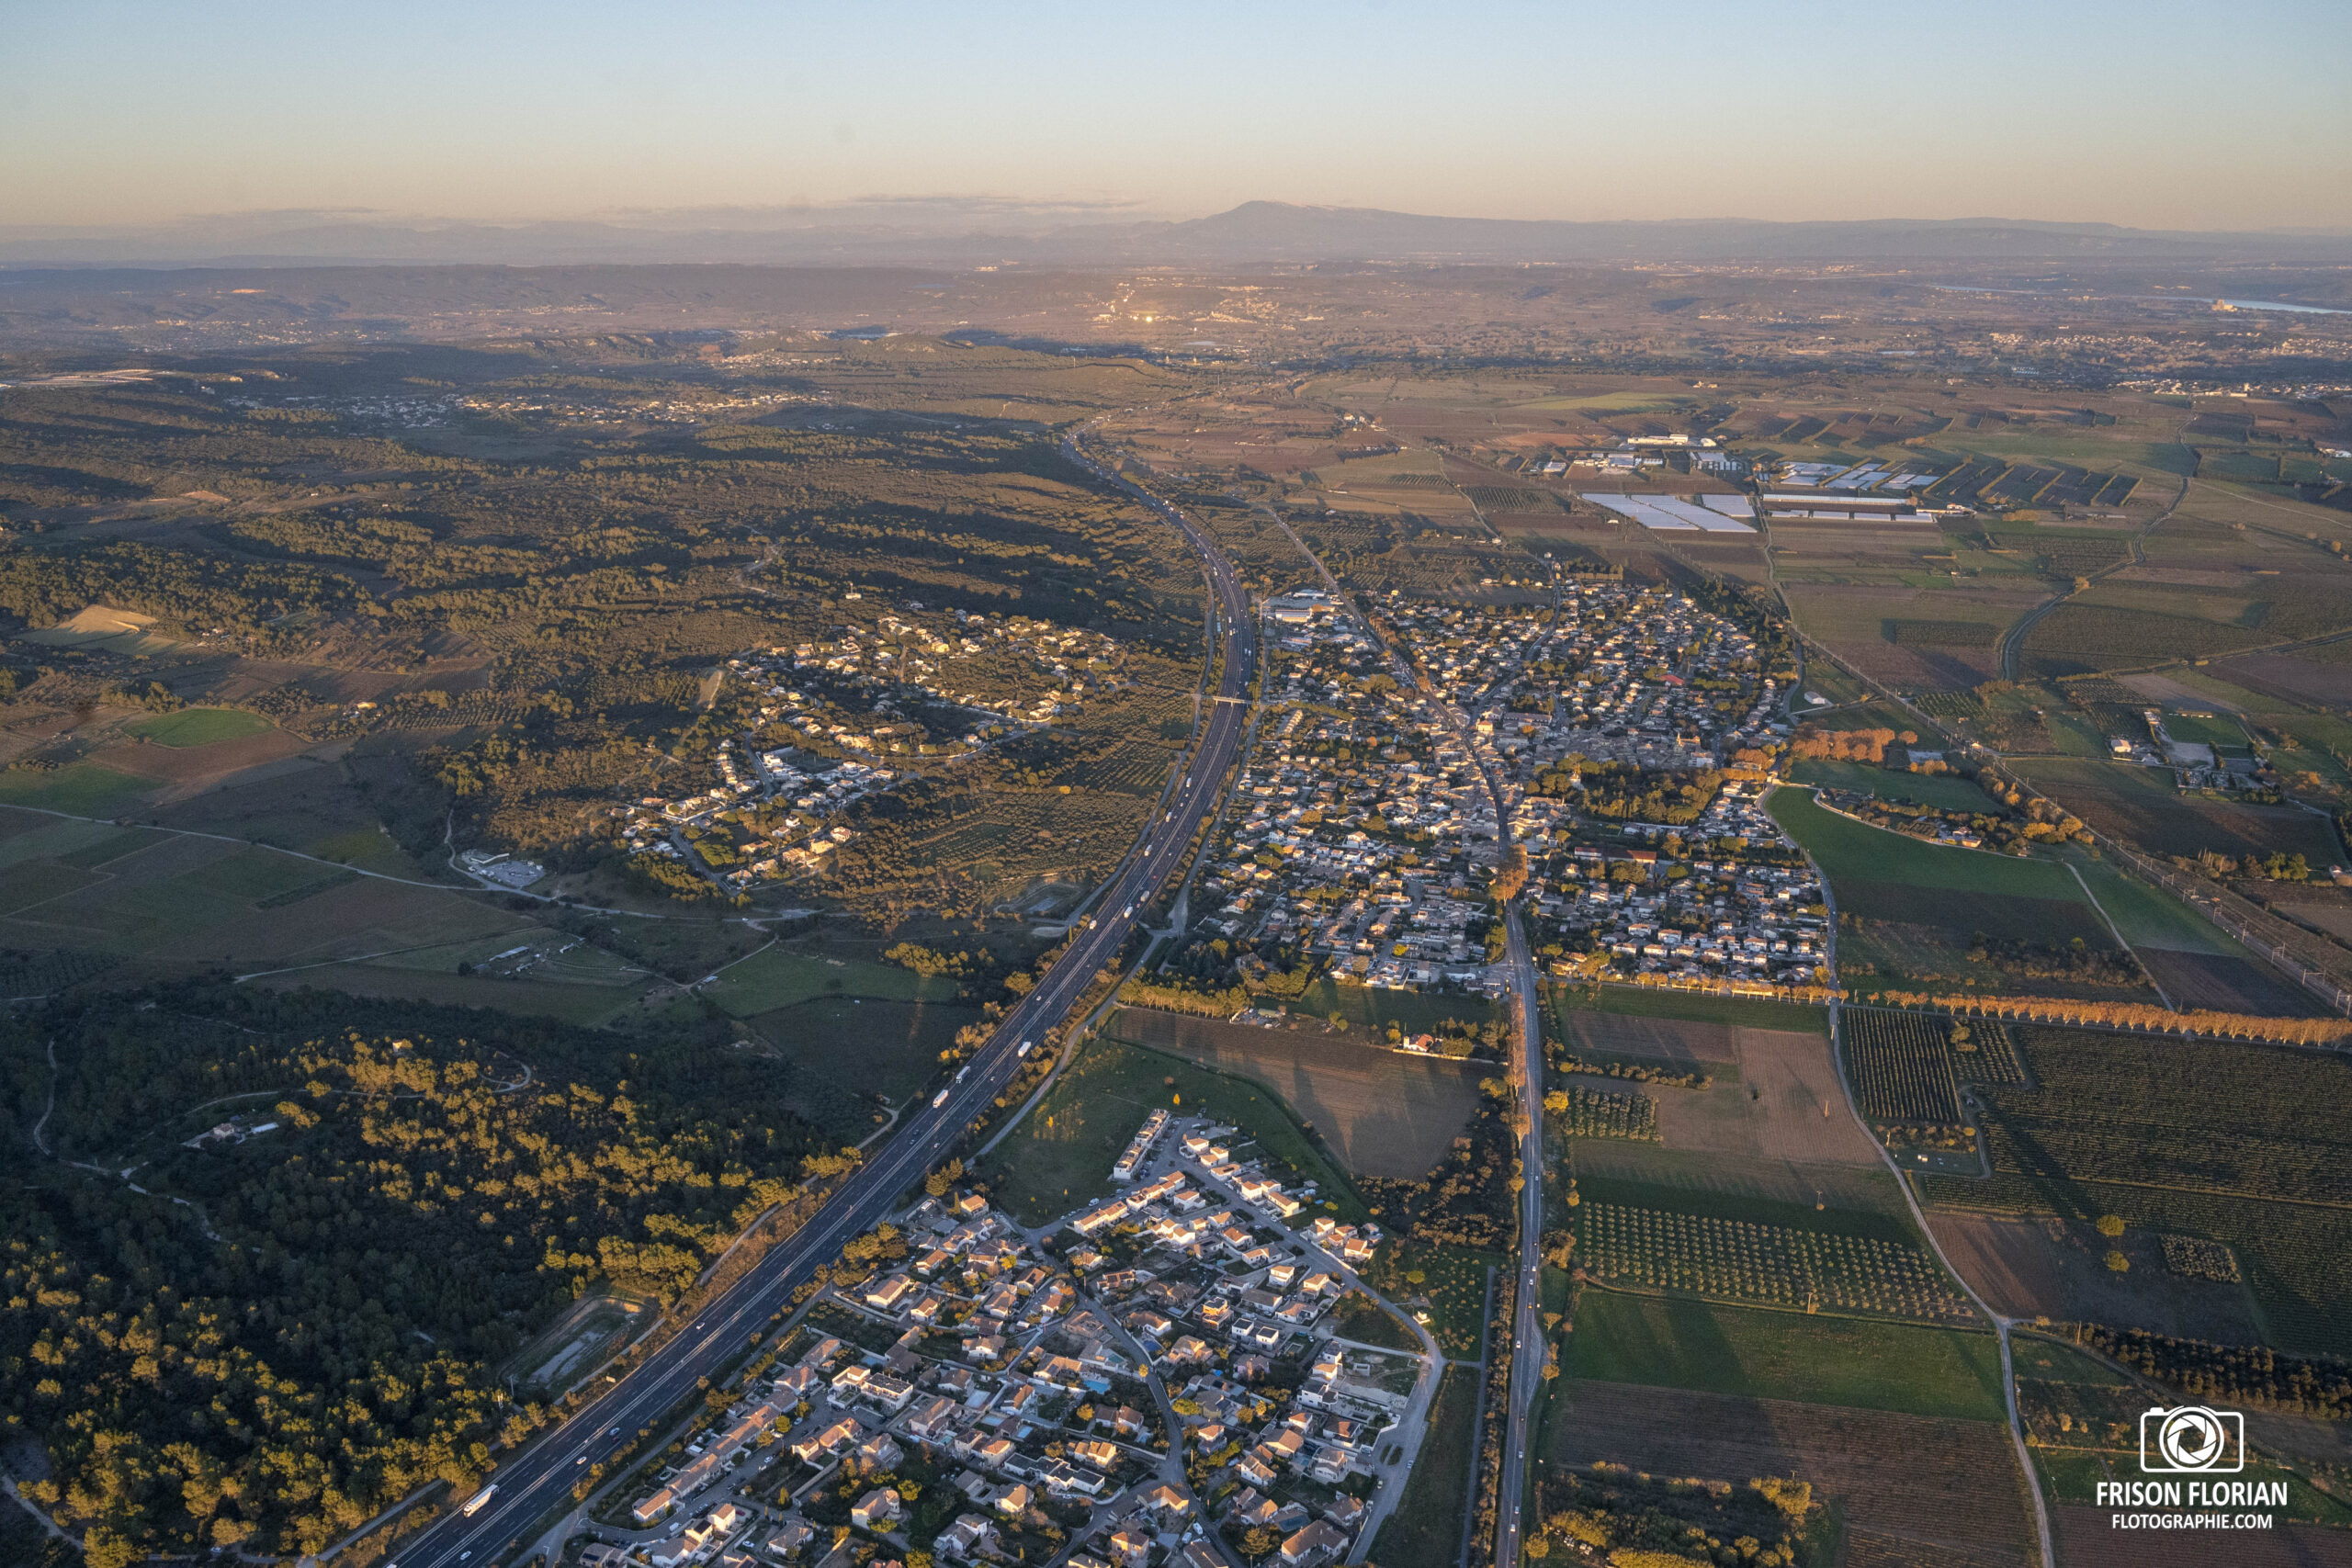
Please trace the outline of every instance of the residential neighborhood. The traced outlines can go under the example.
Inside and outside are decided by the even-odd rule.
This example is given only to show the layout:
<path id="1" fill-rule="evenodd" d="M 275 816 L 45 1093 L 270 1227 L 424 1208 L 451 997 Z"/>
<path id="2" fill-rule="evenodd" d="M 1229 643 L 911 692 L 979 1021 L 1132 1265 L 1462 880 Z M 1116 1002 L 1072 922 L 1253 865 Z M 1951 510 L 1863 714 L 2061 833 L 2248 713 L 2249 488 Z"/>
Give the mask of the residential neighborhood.
<path id="1" fill-rule="evenodd" d="M 1224 1568 L 1271 1558 L 1285 1568 L 1351 1562 L 1400 1495 L 1436 1383 L 1434 1345 L 1357 1279 L 1384 1239 L 1376 1225 L 1340 1224 L 1309 1184 L 1287 1191 L 1231 1129 L 1159 1108 L 1145 1114 L 1106 1190 L 1058 1220 L 1026 1229 L 972 1190 L 930 1198 L 851 1247 L 841 1273 L 759 1359 L 729 1402 L 595 1508 L 600 1562 L 650 1567 L 861 1564 L 927 1552 L 932 1562 L 1057 1562 L 1082 1568 Z M 1418 1353 L 1349 1339 L 1334 1326 L 1340 1303 L 1385 1317 L 1392 1344 L 1423 1339 Z"/>
<path id="2" fill-rule="evenodd" d="M 1114 638 L 1025 616 L 930 612 L 914 604 L 821 640 L 745 649 L 710 674 L 708 702 L 731 690 L 740 726 L 715 739 L 707 773 L 688 768 L 689 790 L 646 794 L 614 812 L 618 840 L 629 853 L 672 863 L 733 892 L 826 871 L 838 850 L 857 835 L 842 818 L 854 803 L 1073 714 L 1088 696 L 1122 683 L 1125 655 Z M 509 874 L 489 865 L 481 874 L 496 879 Z"/>
<path id="3" fill-rule="evenodd" d="M 1514 841 L 1526 850 L 1543 933 L 1538 943 L 1550 975 L 1809 986 L 1819 979 L 1823 922 L 1818 887 L 1762 807 L 1773 745 L 1786 736 L 1781 685 L 1752 634 L 1677 592 L 1568 579 L 1554 602 L 1462 606 L 1385 596 L 1362 614 L 1312 589 L 1268 600 L 1270 658 L 1256 743 L 1193 908 L 1193 948 L 1177 947 L 1153 979 L 1222 984 L 1200 961 L 1200 943 L 1223 944 L 1237 965 L 1317 970 L 1366 987 L 1499 995 L 1508 982 L 1484 874 L 1498 856 L 1498 795 Z"/>

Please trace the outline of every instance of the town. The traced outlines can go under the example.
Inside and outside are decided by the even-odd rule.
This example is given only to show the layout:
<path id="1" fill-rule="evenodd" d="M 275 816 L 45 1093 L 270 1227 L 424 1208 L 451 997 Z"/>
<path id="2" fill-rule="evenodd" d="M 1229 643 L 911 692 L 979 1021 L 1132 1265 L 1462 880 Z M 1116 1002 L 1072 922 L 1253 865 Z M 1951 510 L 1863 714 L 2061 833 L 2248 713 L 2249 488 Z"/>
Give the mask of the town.
<path id="1" fill-rule="evenodd" d="M 735 1398 L 594 1506 L 600 1539 L 582 1560 L 596 1568 L 805 1563 L 1054 1562 L 1078 1568 L 1227 1568 L 1237 1560 L 1308 1568 L 1357 1560 L 1409 1473 L 1440 1363 L 1425 1333 L 1373 1295 L 1357 1275 L 1384 1240 L 1376 1224 L 1340 1224 L 1309 1182 L 1287 1191 L 1231 1129 L 1163 1107 L 1149 1111 L 1109 1175 L 1112 1188 L 1060 1219 L 1026 1230 L 978 1191 L 944 1190 L 850 1246 L 833 1277 L 745 1372 Z M 1351 1337 L 1368 1322 L 1378 1335 L 1395 1349 Z"/>
<path id="2" fill-rule="evenodd" d="M 1379 597 L 1363 615 L 1317 590 L 1300 590 L 1268 601 L 1270 660 L 1256 749 L 1238 782 L 1234 819 L 1214 853 L 1192 940 L 1159 963 L 1155 980 L 1217 991 L 1231 969 L 1319 965 L 1341 980 L 1371 987 L 1500 995 L 1509 982 L 1487 880 L 1498 857 L 1498 805 L 1528 862 L 1550 976 L 1791 987 L 1821 981 L 1824 916 L 1818 885 L 1762 807 L 1776 748 L 1790 731 L 1780 714 L 1784 687 L 1752 635 L 1672 590 L 1569 579 L 1551 604 L 1470 606 Z M 1202 962 L 1204 944 L 1223 947 L 1215 966 Z"/>

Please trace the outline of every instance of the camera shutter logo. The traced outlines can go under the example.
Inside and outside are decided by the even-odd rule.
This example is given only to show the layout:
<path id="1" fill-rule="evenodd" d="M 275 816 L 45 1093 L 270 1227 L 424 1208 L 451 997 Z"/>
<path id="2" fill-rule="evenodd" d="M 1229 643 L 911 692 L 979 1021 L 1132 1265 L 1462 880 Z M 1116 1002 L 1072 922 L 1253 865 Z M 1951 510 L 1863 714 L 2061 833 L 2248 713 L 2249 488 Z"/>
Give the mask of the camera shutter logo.
<path id="1" fill-rule="evenodd" d="M 2244 1418 L 2241 1413 L 2195 1405 L 2168 1408 L 2158 1407 L 2143 1412 L 2140 1424 L 2140 1463 L 2143 1473 L 2234 1473 L 2243 1470 L 2245 1461 Z"/>

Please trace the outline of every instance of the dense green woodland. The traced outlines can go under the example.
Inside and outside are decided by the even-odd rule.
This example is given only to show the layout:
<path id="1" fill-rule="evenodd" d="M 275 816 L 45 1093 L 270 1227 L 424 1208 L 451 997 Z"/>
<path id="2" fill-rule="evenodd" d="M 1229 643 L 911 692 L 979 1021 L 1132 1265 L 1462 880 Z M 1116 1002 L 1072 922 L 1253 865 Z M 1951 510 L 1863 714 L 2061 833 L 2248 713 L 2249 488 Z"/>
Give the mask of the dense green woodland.
<path id="1" fill-rule="evenodd" d="M 92 1562 L 117 1561 L 123 1542 L 152 1551 L 235 1542 L 275 1553 L 315 1550 L 435 1476 L 470 1486 L 498 1439 L 524 1436 L 544 1413 L 504 1404 L 501 1362 L 583 1291 L 602 1282 L 672 1299 L 750 1219 L 849 1165 L 779 1109 L 793 1069 L 729 1044 L 644 1042 L 457 1010 L 195 985 L 101 998 L 12 1019 L 0 1032 L 0 1094 L 5 1094 L 0 1420 L 44 1444 L 55 1472 L 40 1493 L 69 1523 L 92 1529 Z M 233 1112 L 280 1125 L 239 1145 L 179 1144 Z M 29 1137 L 46 1110 L 48 1157 Z"/>

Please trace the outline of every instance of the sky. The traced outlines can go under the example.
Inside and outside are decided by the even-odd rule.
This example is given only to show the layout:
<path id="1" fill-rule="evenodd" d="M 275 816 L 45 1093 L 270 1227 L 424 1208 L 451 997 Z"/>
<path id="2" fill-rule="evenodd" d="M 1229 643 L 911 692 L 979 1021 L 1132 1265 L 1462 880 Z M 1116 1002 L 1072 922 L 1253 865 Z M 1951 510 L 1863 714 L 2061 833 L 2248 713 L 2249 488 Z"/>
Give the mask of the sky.
<path id="1" fill-rule="evenodd" d="M 1482 217 L 1544 219 L 2001 217 L 2180 229 L 2352 228 L 2352 17 L 2345 0 L 2245 0 L 2231 6 L 2069 0 L 1467 3 L 1038 4 L 876 0 L 738 4 L 408 0 L 0 0 L 0 228 L 144 226 L 215 214 L 311 209 L 495 221 L 954 195 L 1091 214 L 1193 218 L 1254 199 Z"/>

